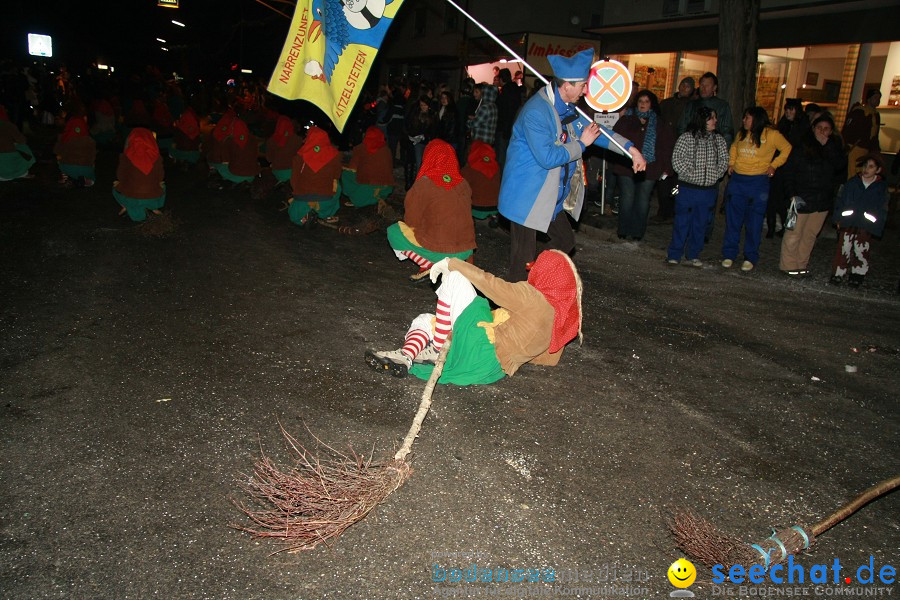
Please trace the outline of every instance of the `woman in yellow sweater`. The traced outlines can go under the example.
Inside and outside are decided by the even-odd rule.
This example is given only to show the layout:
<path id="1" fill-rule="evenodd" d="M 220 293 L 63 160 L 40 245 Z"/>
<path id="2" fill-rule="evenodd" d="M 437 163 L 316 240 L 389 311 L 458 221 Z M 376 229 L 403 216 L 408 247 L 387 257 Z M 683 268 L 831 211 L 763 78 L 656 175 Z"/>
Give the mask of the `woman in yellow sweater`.
<path id="1" fill-rule="evenodd" d="M 742 128 L 730 149 L 729 170 L 731 177 L 726 190 L 726 227 L 722 251 L 723 257 L 722 266 L 729 269 L 738 256 L 742 228 L 745 234 L 741 271 L 751 271 L 758 261 L 762 223 L 766 213 L 769 191 L 769 180 L 778 168 L 786 162 L 791 150 L 791 144 L 771 125 L 764 107 L 754 106 L 745 110 L 742 121 Z"/>

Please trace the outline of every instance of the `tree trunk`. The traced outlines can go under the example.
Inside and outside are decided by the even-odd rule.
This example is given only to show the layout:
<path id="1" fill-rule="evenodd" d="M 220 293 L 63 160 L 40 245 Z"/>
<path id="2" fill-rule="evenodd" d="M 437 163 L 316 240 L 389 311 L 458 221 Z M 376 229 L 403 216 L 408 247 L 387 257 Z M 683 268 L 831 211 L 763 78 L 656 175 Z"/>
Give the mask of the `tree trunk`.
<path id="1" fill-rule="evenodd" d="M 717 75 L 719 80 L 718 95 L 729 103 L 735 123 L 735 131 L 739 130 L 744 109 L 756 104 L 756 77 L 758 53 L 758 32 L 760 0 L 722 0 L 720 4 L 718 40 L 718 56 Z"/>

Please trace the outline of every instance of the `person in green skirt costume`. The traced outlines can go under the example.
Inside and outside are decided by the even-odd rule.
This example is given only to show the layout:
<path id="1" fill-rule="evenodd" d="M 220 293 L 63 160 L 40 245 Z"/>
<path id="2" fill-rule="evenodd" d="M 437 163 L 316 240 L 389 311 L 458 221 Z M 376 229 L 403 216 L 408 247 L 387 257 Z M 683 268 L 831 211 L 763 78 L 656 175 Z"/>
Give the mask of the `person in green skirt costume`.
<path id="1" fill-rule="evenodd" d="M 460 173 L 455 151 L 447 142 L 437 139 L 429 142 L 424 151 L 422 163 L 414 184 L 406 193 L 404 220 L 389 226 L 387 232 L 388 240 L 399 261 L 409 259 L 419 266 L 419 272 L 409 277 L 413 281 L 423 281 L 434 263 L 448 257 L 453 257 L 465 260 L 471 256 L 476 247 L 474 225 L 471 215 L 471 188 Z"/>
<path id="2" fill-rule="evenodd" d="M 95 173 L 96 143 L 89 134 L 86 120 L 80 116 L 73 116 L 67 122 L 54 147 L 53 151 L 57 155 L 58 163 L 62 176 L 58 183 L 69 186 L 73 185 L 87 187 L 93 186 L 96 178 Z"/>
<path id="3" fill-rule="evenodd" d="M 278 185 L 287 182 L 291 179 L 293 159 L 302 145 L 302 141 L 296 132 L 293 121 L 285 115 L 279 115 L 277 119 L 274 133 L 266 140 L 266 160 L 270 163 L 271 171 Z"/>
<path id="4" fill-rule="evenodd" d="M 117 123 L 115 110 L 112 104 L 104 98 L 93 101 L 92 108 L 94 117 L 93 124 L 90 129 L 90 135 L 99 146 L 110 145 L 115 141 Z"/>
<path id="5" fill-rule="evenodd" d="M 222 114 L 204 142 L 203 147 L 209 167 L 211 177 L 215 177 L 220 167 L 226 162 L 225 153 L 225 142 L 232 134 L 232 127 L 236 114 L 233 109 L 229 108 L 226 112 Z"/>
<path id="6" fill-rule="evenodd" d="M 381 201 L 386 201 L 393 191 L 395 183 L 393 173 L 393 159 L 385 139 L 384 133 L 376 126 L 370 126 L 364 135 L 363 142 L 354 148 L 349 165 L 344 168 L 341 181 L 343 193 L 356 208 L 360 208 L 377 204 Z"/>
<path id="7" fill-rule="evenodd" d="M 177 163 L 186 166 L 196 165 L 201 157 L 200 146 L 200 129 L 199 122 L 193 109 L 188 107 L 181 115 L 175 124 L 175 130 L 173 134 L 173 143 L 168 155 Z"/>
<path id="8" fill-rule="evenodd" d="M 472 188 L 472 214 L 474 218 L 481 220 L 491 218 L 493 224 L 498 213 L 497 207 L 501 180 L 501 175 L 494 148 L 490 145 L 479 140 L 474 140 L 471 145 L 466 166 L 461 171 L 462 175 L 469 183 Z"/>
<path id="9" fill-rule="evenodd" d="M 327 132 L 313 125 L 308 131 L 305 141 L 293 159 L 291 182 L 293 196 L 289 201 L 288 212 L 290 220 L 297 225 L 312 226 L 319 217 L 329 223 L 336 223 L 341 191 L 339 182 L 342 166 L 341 157 L 337 149 L 332 143 Z"/>
<path id="10" fill-rule="evenodd" d="M 154 102 L 153 109 L 153 123 L 152 130 L 156 132 L 156 136 L 157 144 L 161 151 L 168 154 L 173 144 L 174 128 L 174 120 L 167 103 L 164 94 L 160 94 Z"/>
<path id="11" fill-rule="evenodd" d="M 17 127 L 10 121 L 5 107 L 0 104 L 0 181 L 7 181 L 21 178 L 28 179 L 35 177 L 29 171 L 30 167 L 35 164 L 34 154 L 28 146 L 25 137 Z"/>
<path id="12" fill-rule="evenodd" d="M 365 352 L 365 361 L 373 369 L 400 377 L 410 373 L 422 379 L 429 377 L 442 347 L 452 333 L 452 341 L 439 382 L 460 385 L 488 384 L 515 373 L 525 363 L 554 366 L 559 362 L 565 345 L 577 338 L 581 339 L 581 281 L 576 268 L 567 255 L 557 250 L 546 250 L 539 255 L 530 269 L 527 282 L 509 283 L 459 259 L 445 259 L 432 266 L 431 275 L 433 282 L 442 281 L 436 291 L 437 306 L 434 314 L 422 314 L 416 317 L 407 331 L 403 345 L 398 350 Z M 499 307 L 491 312 L 488 300 Z"/>
<path id="13" fill-rule="evenodd" d="M 251 134 L 245 121 L 235 116 L 231 124 L 231 135 L 224 140 L 223 158 L 224 162 L 215 166 L 218 173 L 224 180 L 237 184 L 252 182 L 259 175 L 260 169 L 258 158 L 259 154 L 259 140 Z"/>
<path id="14" fill-rule="evenodd" d="M 120 215 L 127 213 L 133 221 L 140 222 L 145 220 L 147 209 L 157 214 L 164 204 L 166 194 L 165 190 L 163 162 L 153 133 L 144 127 L 133 128 L 127 139 L 124 151 L 120 156 L 117 172 L 117 180 L 113 185 L 113 196 L 121 206 Z"/>

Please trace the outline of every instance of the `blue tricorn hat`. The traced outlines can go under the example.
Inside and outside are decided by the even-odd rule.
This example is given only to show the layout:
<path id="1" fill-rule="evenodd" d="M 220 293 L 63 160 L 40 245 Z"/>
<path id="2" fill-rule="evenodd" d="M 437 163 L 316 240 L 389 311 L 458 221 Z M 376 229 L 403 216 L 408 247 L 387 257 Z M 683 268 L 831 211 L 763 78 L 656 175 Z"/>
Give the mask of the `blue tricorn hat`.
<path id="1" fill-rule="evenodd" d="M 590 68 L 593 62 L 594 52 L 594 48 L 588 48 L 570 57 L 566 57 L 561 55 L 548 55 L 547 59 L 554 73 L 555 77 L 564 81 L 575 82 L 587 81 L 590 73 Z"/>

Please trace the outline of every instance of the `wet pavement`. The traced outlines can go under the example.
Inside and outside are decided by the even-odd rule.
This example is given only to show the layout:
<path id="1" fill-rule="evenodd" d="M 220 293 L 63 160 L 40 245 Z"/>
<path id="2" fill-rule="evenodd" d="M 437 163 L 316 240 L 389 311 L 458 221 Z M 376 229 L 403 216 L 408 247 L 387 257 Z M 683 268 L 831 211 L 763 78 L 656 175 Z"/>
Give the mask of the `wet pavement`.
<path id="1" fill-rule="evenodd" d="M 37 165 L 38 180 L 0 186 L 2 361 L 0 365 L 0 595 L 7 598 L 413 598 L 536 595 L 590 598 L 664 597 L 674 590 L 664 572 L 678 556 L 664 523 L 672 508 L 689 507 L 741 540 L 759 541 L 774 527 L 817 521 L 870 485 L 899 472 L 900 311 L 897 230 L 891 230 L 873 249 L 873 273 L 859 291 L 826 284 L 835 240 L 820 239 L 813 255 L 813 277 L 794 281 L 777 272 L 778 239 L 762 241 L 760 266 L 750 274 L 718 267 L 722 220 L 703 256 L 705 269 L 663 264 L 670 226 L 652 225 L 641 243 L 617 240 L 614 217 L 586 215 L 575 258 L 584 282 L 584 344 L 568 347 L 558 368 L 525 367 L 513 377 L 485 387 L 437 386 L 433 408 L 413 449 L 413 474 L 407 483 L 331 546 L 300 554 L 271 554 L 280 547 L 228 527 L 247 523 L 232 504 L 261 449 L 280 463 L 289 458 L 278 425 L 311 443 L 304 425 L 328 444 L 385 457 L 403 440 L 425 382 L 382 375 L 365 368 L 363 350 L 398 346 L 410 318 L 434 305 L 431 287 L 406 281 L 414 267 L 395 261 L 382 232 L 354 238 L 323 227 L 308 232 L 291 224 L 276 197 L 253 202 L 245 192 L 207 190 L 203 171 L 170 172 L 167 206 L 178 226 L 169 237 L 147 237 L 117 215 L 109 190 L 115 156 L 102 154 L 96 187 L 80 190 L 56 189 L 52 163 Z M 874 502 L 820 538 L 799 564 L 894 565 L 900 560 L 900 494 Z M 455 571 L 473 566 L 479 570 L 554 569 L 556 583 L 449 582 Z M 478 222 L 476 264 L 499 275 L 505 271 L 508 235 Z M 692 589 L 698 597 L 720 596 L 703 567 Z"/>

